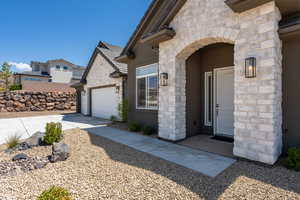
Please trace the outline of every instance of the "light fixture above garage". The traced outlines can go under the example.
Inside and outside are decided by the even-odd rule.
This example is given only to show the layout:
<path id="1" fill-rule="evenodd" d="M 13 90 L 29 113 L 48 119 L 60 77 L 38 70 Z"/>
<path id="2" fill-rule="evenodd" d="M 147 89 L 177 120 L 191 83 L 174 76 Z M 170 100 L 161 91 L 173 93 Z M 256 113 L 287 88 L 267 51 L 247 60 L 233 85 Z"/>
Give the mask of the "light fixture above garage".
<path id="1" fill-rule="evenodd" d="M 116 86 L 115 88 L 117 89 L 115 90 L 117 94 L 120 92 L 120 86 Z"/>
<path id="2" fill-rule="evenodd" d="M 168 86 L 168 73 L 160 73 L 160 86 Z"/>
<path id="3" fill-rule="evenodd" d="M 255 78 L 256 76 L 256 58 L 254 57 L 248 57 L 250 58 L 246 58 L 245 61 L 245 77 L 248 78 Z"/>

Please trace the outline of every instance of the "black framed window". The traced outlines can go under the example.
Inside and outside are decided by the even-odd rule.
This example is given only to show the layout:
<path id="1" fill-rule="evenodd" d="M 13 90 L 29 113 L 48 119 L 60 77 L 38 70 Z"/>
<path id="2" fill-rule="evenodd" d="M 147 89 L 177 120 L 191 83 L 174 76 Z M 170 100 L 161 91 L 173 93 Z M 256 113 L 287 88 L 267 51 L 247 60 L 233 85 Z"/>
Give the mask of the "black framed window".
<path id="1" fill-rule="evenodd" d="M 158 66 L 157 64 L 153 64 L 151 65 L 137 68 L 136 71 L 136 107 L 139 109 L 157 109 L 158 107 Z"/>

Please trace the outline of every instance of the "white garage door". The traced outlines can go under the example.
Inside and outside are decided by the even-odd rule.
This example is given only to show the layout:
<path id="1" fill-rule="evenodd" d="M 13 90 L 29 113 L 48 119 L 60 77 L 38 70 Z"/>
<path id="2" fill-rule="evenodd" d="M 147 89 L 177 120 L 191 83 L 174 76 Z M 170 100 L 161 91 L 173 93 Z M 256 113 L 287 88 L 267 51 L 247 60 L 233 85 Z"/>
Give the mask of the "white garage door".
<path id="1" fill-rule="evenodd" d="M 112 116 L 117 116 L 118 118 L 118 113 L 117 106 L 118 108 L 117 94 L 115 91 L 115 87 L 108 87 L 106 88 L 92 89 L 91 91 L 92 99 L 92 103 L 91 107 L 92 111 L 92 116 L 101 118 L 108 119 Z"/>

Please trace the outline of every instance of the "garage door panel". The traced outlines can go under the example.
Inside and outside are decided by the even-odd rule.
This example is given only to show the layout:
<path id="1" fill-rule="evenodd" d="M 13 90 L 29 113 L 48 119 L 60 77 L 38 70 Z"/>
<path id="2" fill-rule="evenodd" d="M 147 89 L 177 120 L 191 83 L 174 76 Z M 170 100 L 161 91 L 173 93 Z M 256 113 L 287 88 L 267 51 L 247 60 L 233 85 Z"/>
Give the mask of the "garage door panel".
<path id="1" fill-rule="evenodd" d="M 108 119 L 113 115 L 118 117 L 118 111 L 117 106 L 118 108 L 117 94 L 115 91 L 115 87 L 106 87 L 108 88 L 104 88 L 92 89 L 91 92 L 92 100 L 91 104 L 92 116 L 101 118 Z"/>

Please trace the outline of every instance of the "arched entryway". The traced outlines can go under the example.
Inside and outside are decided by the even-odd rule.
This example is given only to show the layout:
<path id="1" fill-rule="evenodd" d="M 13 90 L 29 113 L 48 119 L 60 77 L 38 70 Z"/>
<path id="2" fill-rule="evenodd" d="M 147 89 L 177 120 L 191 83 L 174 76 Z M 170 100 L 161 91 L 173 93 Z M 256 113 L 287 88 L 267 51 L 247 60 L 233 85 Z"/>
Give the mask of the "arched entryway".
<path id="1" fill-rule="evenodd" d="M 201 134 L 214 135 L 219 135 L 233 138 L 234 130 L 233 122 L 234 98 L 234 45 L 226 43 L 216 43 L 204 47 L 193 53 L 186 61 L 186 136 L 189 137 Z"/>
<path id="2" fill-rule="evenodd" d="M 271 164 L 273 164 L 281 153 L 282 134 L 281 83 L 281 60 L 282 56 L 281 49 L 281 42 L 279 37 L 277 24 L 280 19 L 280 14 L 274 2 L 263 5 L 257 10 L 255 9 L 245 15 L 238 15 L 234 14 L 225 7 L 221 8 L 220 15 L 216 18 L 211 16 L 216 16 L 212 8 L 215 1 L 200 1 L 192 0 L 187 2 L 181 12 L 178 13 L 170 25 L 176 32 L 176 36 L 172 39 L 159 44 L 159 74 L 164 73 L 168 74 L 168 82 L 167 86 L 159 87 L 159 110 L 158 114 L 159 130 L 159 137 L 167 140 L 176 141 L 180 141 L 186 139 L 187 135 L 187 100 L 186 83 L 190 80 L 186 80 L 186 61 L 197 51 L 214 44 L 225 43 L 234 44 L 234 155 Z M 245 77 L 245 60 L 250 57 L 255 57 L 257 61 L 257 75 L 254 79 Z M 253 23 L 265 15 L 269 15 L 260 27 Z M 271 29 L 260 29 L 266 22 L 275 25 L 268 27 Z M 259 10 L 267 8 L 269 12 L 263 15 Z M 210 60 L 217 61 L 220 57 L 211 57 Z M 249 19 L 250 14 L 253 19 Z"/>

